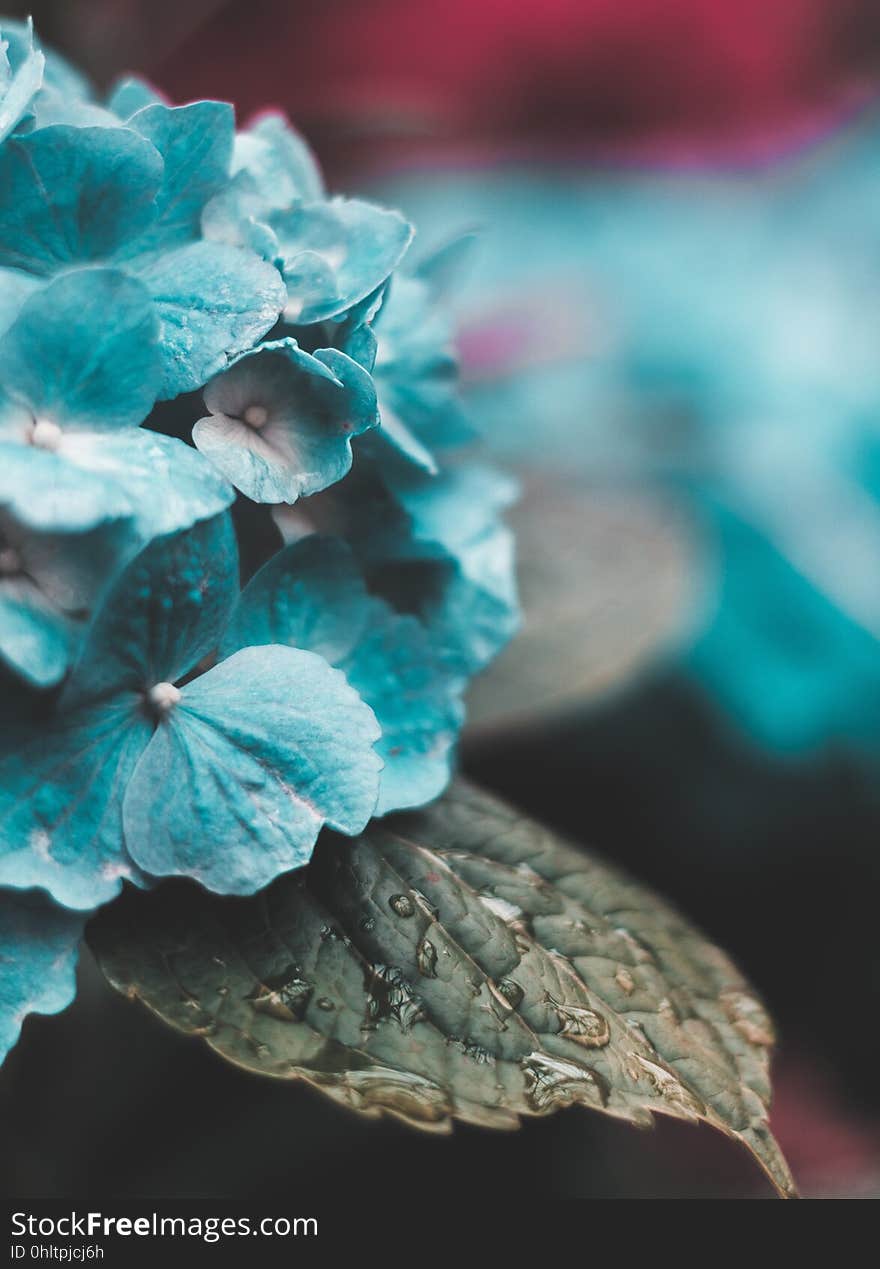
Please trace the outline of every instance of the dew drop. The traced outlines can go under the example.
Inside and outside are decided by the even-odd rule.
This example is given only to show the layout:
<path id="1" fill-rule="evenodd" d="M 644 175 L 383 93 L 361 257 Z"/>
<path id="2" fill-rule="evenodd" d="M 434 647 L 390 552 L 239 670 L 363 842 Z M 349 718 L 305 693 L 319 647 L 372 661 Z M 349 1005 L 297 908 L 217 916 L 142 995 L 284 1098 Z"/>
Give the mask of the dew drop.
<path id="1" fill-rule="evenodd" d="M 630 971 L 623 966 L 619 966 L 615 975 L 615 981 L 623 992 L 627 995 L 631 995 L 635 989 L 635 982 Z"/>
<path id="2" fill-rule="evenodd" d="M 389 905 L 396 914 L 402 918 L 410 918 L 414 913 L 415 909 L 412 900 L 406 894 L 393 894 L 389 900 Z"/>
<path id="3" fill-rule="evenodd" d="M 670 1103 L 675 1105 L 688 1116 L 697 1117 L 705 1114 L 705 1106 L 695 1095 L 688 1090 L 674 1074 L 663 1067 L 637 1054 L 630 1054 L 631 1064 L 629 1068 L 631 1075 L 637 1079 L 642 1075 L 646 1076 L 655 1093 Z"/>
<path id="4" fill-rule="evenodd" d="M 531 1107 L 539 1112 L 576 1104 L 594 1107 L 604 1105 L 605 1099 L 601 1086 L 593 1073 L 575 1064 L 540 1053 L 533 1053 L 520 1061 L 525 1083 L 525 1096 Z"/>
<path id="5" fill-rule="evenodd" d="M 524 992 L 522 987 L 514 980 L 510 978 L 504 978 L 498 984 L 498 990 L 511 1007 L 514 1009 L 518 1008 L 524 997 Z"/>
<path id="6" fill-rule="evenodd" d="M 413 1025 L 424 1020 L 425 1014 L 422 1001 L 398 967 L 376 964 L 372 968 L 368 986 L 367 1019 L 368 1025 L 387 1019 L 394 1020 L 405 1034 Z"/>
<path id="7" fill-rule="evenodd" d="M 314 989 L 310 983 L 294 974 L 289 977 L 274 978 L 268 983 L 261 983 L 247 999 L 255 1011 L 285 1022 L 301 1022 Z"/>
<path id="8" fill-rule="evenodd" d="M 417 950 L 417 965 L 420 974 L 425 977 L 436 978 L 437 952 L 435 946 L 429 939 L 423 938 L 419 943 Z"/>
<path id="9" fill-rule="evenodd" d="M 608 1044 L 610 1037 L 610 1029 L 606 1017 L 593 1010 L 585 1007 L 568 1005 L 557 1001 L 548 995 L 547 999 L 556 1013 L 561 1024 L 559 1034 L 587 1048 L 598 1048 Z"/>

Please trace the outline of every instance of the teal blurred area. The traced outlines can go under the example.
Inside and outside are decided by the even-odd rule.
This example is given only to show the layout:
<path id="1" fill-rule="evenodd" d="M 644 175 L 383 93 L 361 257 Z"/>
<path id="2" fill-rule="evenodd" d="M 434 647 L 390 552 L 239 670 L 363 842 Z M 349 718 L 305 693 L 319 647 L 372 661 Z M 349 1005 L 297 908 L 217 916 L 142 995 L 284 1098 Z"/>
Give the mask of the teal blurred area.
<path id="1" fill-rule="evenodd" d="M 840 745 L 872 764 L 880 752 L 880 117 L 872 112 L 814 146 L 768 167 L 724 173 L 546 166 L 482 168 L 426 167 L 379 182 L 377 193 L 409 211 L 429 244 L 460 227 L 480 234 L 457 305 L 470 408 L 495 454 L 518 468 L 581 483 L 585 499 L 593 488 L 650 489 L 687 507 L 710 559 L 692 598 L 698 610 L 674 656 L 681 671 L 712 698 L 736 732 L 773 753 L 810 756 Z"/>

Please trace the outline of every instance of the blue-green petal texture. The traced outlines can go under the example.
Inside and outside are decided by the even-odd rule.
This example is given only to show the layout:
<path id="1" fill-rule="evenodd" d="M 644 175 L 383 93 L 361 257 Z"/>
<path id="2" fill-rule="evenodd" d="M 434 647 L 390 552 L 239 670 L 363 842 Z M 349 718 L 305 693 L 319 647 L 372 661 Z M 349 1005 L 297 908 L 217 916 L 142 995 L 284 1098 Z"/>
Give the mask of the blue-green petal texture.
<path id="1" fill-rule="evenodd" d="M 3 36 L 22 50 L 32 42 L 41 50 L 45 60 L 43 80 L 46 88 L 50 88 L 69 98 L 90 98 L 92 90 L 87 77 L 70 63 L 66 58 L 34 36 L 31 19 L 18 23 L 4 18 L 0 24 Z"/>
<path id="2" fill-rule="evenodd" d="M 184 106 L 172 107 L 159 102 L 147 105 L 128 119 L 128 125 L 154 145 L 164 161 L 163 178 L 156 197 L 156 218 L 148 230 L 129 246 L 128 254 L 168 249 L 195 240 L 200 236 L 202 211 L 206 203 L 226 185 L 231 160 L 234 134 L 234 112 L 230 104 L 211 101 L 203 101 Z"/>
<path id="3" fill-rule="evenodd" d="M 113 432 L 63 431 L 52 451 L 0 438 L 0 461 L 17 479 L 8 501 L 15 513 L 32 524 L 37 517 L 47 527 L 70 531 L 92 527 L 110 518 L 128 517 L 137 543 L 144 544 L 156 536 L 180 530 L 223 511 L 234 500 L 234 490 L 201 454 L 177 439 L 140 428 Z M 28 422 L 28 415 L 22 421 L 22 433 Z"/>
<path id="4" fill-rule="evenodd" d="M 64 677 L 76 652 L 89 614 L 94 610 L 109 581 L 123 565 L 134 542 L 130 522 L 112 519 L 84 532 L 41 530 L 17 519 L 3 504 L 3 476 L 0 472 L 0 657 L 10 669 L 39 688 L 54 686 Z"/>
<path id="5" fill-rule="evenodd" d="M 0 336 L 9 328 L 17 317 L 25 301 L 41 284 L 40 280 L 32 275 L 17 269 L 0 268 Z"/>
<path id="6" fill-rule="evenodd" d="M 237 360 L 228 371 L 211 381 L 203 395 L 210 414 L 194 424 L 193 442 L 230 482 L 252 500 L 262 503 L 290 503 L 326 488 L 343 478 L 352 466 L 351 440 L 377 423 L 376 397 L 371 377 L 361 366 L 336 349 L 322 349 L 312 355 L 300 349 L 293 339 L 268 342 Z"/>
<path id="7" fill-rule="evenodd" d="M 19 32 L 14 31 L 7 33 L 7 26 L 4 21 L 0 26 L 0 144 L 4 141 L 28 112 L 35 97 L 42 84 L 45 64 L 44 54 L 34 46 L 32 26 L 30 22 Z"/>
<path id="8" fill-rule="evenodd" d="M 55 1014 L 63 1010 L 73 1001 L 76 991 L 75 975 L 79 944 L 85 924 L 85 918 L 55 906 L 39 894 L 18 893 L 0 890 L 0 1065 L 17 1042 L 25 1018 L 32 1013 Z"/>
<path id="9" fill-rule="evenodd" d="M 221 648 L 224 653 L 248 645 L 281 644 L 314 652 L 339 669 L 376 714 L 382 733 L 377 749 L 384 762 L 376 814 L 426 803 L 440 794 L 450 778 L 453 747 L 463 719 L 460 682 L 439 662 L 428 633 L 415 617 L 397 614 L 387 604 L 369 594 L 353 553 L 340 539 L 312 536 L 279 551 L 253 578 L 243 592 Z"/>
<path id="10" fill-rule="evenodd" d="M 162 181 L 163 161 L 154 145 L 129 128 L 87 127 L 58 124 L 7 141 L 0 150 L 0 266 L 18 268 L 45 277 L 75 265 L 109 260 L 127 242 L 145 231 L 156 217 L 155 197 Z"/>
<path id="11" fill-rule="evenodd" d="M 0 754 L 0 885 L 22 888 L 42 887 L 67 908 L 88 909 L 113 899 L 124 879 L 138 880 L 139 875 L 123 845 L 123 799 L 134 769 L 153 736 L 157 718 L 147 703 L 147 694 L 154 685 L 183 677 L 217 642 L 237 594 L 237 557 L 229 517 L 225 515 L 152 544 L 133 561 L 113 585 L 91 627 L 80 657 L 49 721 L 22 727 L 5 738 Z"/>
<path id="12" fill-rule="evenodd" d="M 276 322 L 286 300 L 286 291 L 278 271 L 251 251 L 219 242 L 198 241 L 149 259 L 137 271 L 153 298 L 160 317 L 163 360 L 163 380 L 160 396 L 168 399 L 200 387 L 226 367 L 235 356 L 251 348 Z"/>
<path id="13" fill-rule="evenodd" d="M 276 234 L 264 220 L 265 209 L 254 181 L 247 171 L 239 170 L 206 204 L 201 215 L 201 231 L 205 239 L 252 250 L 266 261 L 276 265 L 280 264 L 280 250 Z"/>
<path id="14" fill-rule="evenodd" d="M 73 710 L 60 709 L 50 722 L 21 727 L 14 735 L 7 735 L 0 750 L 0 885 L 22 889 L 43 888 L 61 905 L 78 910 L 89 910 L 116 897 L 124 879 L 135 880 L 137 873 L 124 851 L 122 833 L 122 795 L 136 763 L 150 739 L 152 724 L 138 695 L 125 693 Z"/>
<path id="15" fill-rule="evenodd" d="M 131 857 L 151 875 L 187 875 L 220 894 L 252 894 L 282 873 L 307 863 L 322 825 L 353 835 L 364 829 L 376 805 L 381 762 L 373 747 L 380 733 L 374 715 L 340 673 L 313 653 L 276 646 L 243 649 L 183 687 L 181 699 L 160 723 L 129 784 L 124 805 L 125 837 Z"/>
<path id="16" fill-rule="evenodd" d="M 85 466 L 69 461 L 61 454 L 22 444 L 20 438 L 5 442 L 0 433 L 0 505 L 16 518 L 36 529 L 76 532 L 92 528 L 110 519 L 127 516 L 132 512 L 131 503 L 122 485 L 109 478 L 103 469 L 90 470 Z M 96 440 L 104 446 L 107 442 L 107 437 L 97 436 Z M 83 437 L 77 437 L 77 443 L 82 444 Z M 71 447 L 62 442 L 62 449 Z"/>
<path id="17" fill-rule="evenodd" d="M 374 524 L 364 541 L 351 543 L 364 559 L 370 572 L 378 572 L 392 597 L 423 620 L 451 670 L 468 677 L 485 667 L 517 630 L 520 618 L 515 578 L 513 536 L 500 515 L 516 496 L 516 483 L 498 471 L 479 464 L 465 463 L 430 477 L 409 466 L 382 473 L 391 486 L 403 516 L 392 515 L 387 525 Z"/>
<path id="18" fill-rule="evenodd" d="M 292 324 L 308 325 L 338 317 L 373 293 L 388 277 L 401 260 L 412 238 L 412 226 L 398 213 L 364 201 L 335 198 L 328 201 L 302 204 L 282 212 L 273 213 L 269 222 L 277 235 L 283 260 L 283 273 L 288 292 L 284 319 Z"/>
<path id="19" fill-rule="evenodd" d="M 126 122 L 137 112 L 152 104 L 167 104 L 161 94 L 147 81 L 137 76 L 124 76 L 113 83 L 107 97 L 106 108 L 120 120 Z"/>
<path id="20" fill-rule="evenodd" d="M 15 321 L 0 341 L 0 383 L 8 396 L 34 419 L 44 419 L 62 427 L 95 432 L 139 425 L 154 405 L 160 386 L 159 322 L 150 295 L 141 282 L 116 269 L 89 268 L 62 275 L 26 299 Z M 21 409 L 4 412 L 0 404 L 0 436 L 6 432 L 7 417 L 21 416 Z"/>
<path id="21" fill-rule="evenodd" d="M 377 347 L 373 372 L 379 397 L 382 426 L 375 440 L 389 445 L 400 458 L 433 475 L 437 469 L 434 450 L 462 444 L 474 438 L 460 400 L 453 325 L 447 313 L 433 300 L 431 287 L 421 278 L 400 273 L 394 277 L 375 324 Z"/>
<path id="22" fill-rule="evenodd" d="M 79 665 L 61 700 L 67 709 L 127 691 L 141 694 L 159 682 L 174 682 L 187 674 L 217 646 L 238 597 L 238 551 L 230 516 L 226 513 L 201 522 L 189 530 L 156 539 L 131 562 L 114 585 L 93 624 Z"/>
<path id="23" fill-rule="evenodd" d="M 236 135 L 232 167 L 233 173 L 246 172 L 252 180 L 254 189 L 265 211 L 286 209 L 299 202 L 320 200 L 324 195 L 324 186 L 317 164 L 307 144 L 281 114 L 267 111 Z"/>

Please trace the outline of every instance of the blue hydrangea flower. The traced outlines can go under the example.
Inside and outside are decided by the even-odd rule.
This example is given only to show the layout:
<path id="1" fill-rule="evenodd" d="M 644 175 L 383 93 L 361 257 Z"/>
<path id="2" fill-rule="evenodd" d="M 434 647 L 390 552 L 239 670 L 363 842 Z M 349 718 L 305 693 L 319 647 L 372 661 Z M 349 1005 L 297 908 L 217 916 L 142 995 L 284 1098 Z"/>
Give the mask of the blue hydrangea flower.
<path id="1" fill-rule="evenodd" d="M 93 626 L 79 662 L 50 721 L 20 730 L 0 753 L 0 885 L 45 888 L 61 905 L 89 910 L 117 894 L 123 878 L 138 880 L 140 871 L 154 875 L 184 874 L 222 893 L 252 894 L 284 871 L 306 862 L 323 823 L 350 835 L 363 830 L 376 805 L 381 762 L 373 747 L 380 734 L 374 715 L 341 674 L 315 653 L 290 647 L 242 648 L 202 673 L 195 673 L 220 640 L 238 591 L 237 556 L 230 521 L 225 515 L 150 545 L 116 582 Z"/>
<path id="2" fill-rule="evenodd" d="M 0 266 L 45 278 L 72 267 L 91 263 L 118 264 L 141 280 L 151 298 L 159 321 L 163 371 L 159 395 L 168 398 L 199 387 L 271 328 L 288 298 L 277 269 L 246 248 L 200 240 L 202 206 L 222 183 L 232 146 L 232 111 L 218 103 L 199 103 L 189 107 L 146 106 L 125 127 L 50 125 L 8 140 L 0 151 Z"/>
<path id="3" fill-rule="evenodd" d="M 288 290 L 283 316 L 289 325 L 306 326 L 340 317 L 369 296 L 391 275 L 412 240 L 412 227 L 399 213 L 359 200 L 326 197 L 317 167 L 300 139 L 279 115 L 267 114 L 236 138 L 234 167 L 238 180 L 230 198 L 227 193 L 221 205 L 206 208 L 205 231 L 227 242 L 262 243 L 264 251 L 278 264 Z"/>
<path id="4" fill-rule="evenodd" d="M 376 392 L 369 374 L 353 360 L 334 349 L 317 350 L 313 356 L 303 351 L 292 338 L 267 342 L 237 358 L 229 369 L 210 383 L 203 393 L 210 414 L 195 424 L 192 437 L 196 445 L 237 489 L 258 503 L 290 503 L 326 488 L 346 475 L 352 464 L 351 439 L 377 424 Z"/>
<path id="5" fill-rule="evenodd" d="M 510 539 L 499 518 L 510 484 L 448 451 L 468 437 L 455 392 L 456 367 L 448 319 L 439 309 L 444 253 L 392 282 L 413 230 L 399 214 L 358 200 L 328 198 L 313 157 L 285 120 L 268 115 L 236 135 L 231 107 L 212 101 L 174 108 L 141 80 L 122 80 L 102 103 L 82 77 L 19 25 L 6 28 L 0 64 L 0 1059 L 15 1041 L 26 1012 L 60 1010 L 72 997 L 76 946 L 86 915 L 130 884 L 183 874 L 222 894 L 250 894 L 308 860 L 322 826 L 357 835 L 373 816 L 435 798 L 449 780 L 468 676 L 498 648 L 516 624 Z M 280 550 L 271 515 L 293 518 L 295 542 Z"/>

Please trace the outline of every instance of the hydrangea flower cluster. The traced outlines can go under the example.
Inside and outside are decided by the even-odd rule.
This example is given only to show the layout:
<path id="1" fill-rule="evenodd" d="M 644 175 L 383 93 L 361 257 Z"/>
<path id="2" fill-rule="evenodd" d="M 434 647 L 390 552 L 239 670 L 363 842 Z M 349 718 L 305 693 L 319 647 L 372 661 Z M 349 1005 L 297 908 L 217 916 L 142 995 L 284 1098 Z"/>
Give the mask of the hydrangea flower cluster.
<path id="1" fill-rule="evenodd" d="M 88 914 L 132 884 L 183 874 L 222 894 L 250 894 L 308 860 L 322 826 L 357 835 L 373 816 L 432 800 L 448 781 L 466 683 L 511 634 L 517 622 L 510 536 L 499 515 L 513 494 L 509 481 L 461 453 L 469 432 L 456 396 L 456 365 L 442 301 L 458 249 L 455 243 L 410 267 L 411 226 L 393 210 L 327 194 L 310 152 L 282 117 L 267 114 L 237 133 L 231 106 L 209 101 L 173 108 L 141 81 L 124 80 L 103 103 L 64 60 L 38 46 L 29 25 L 3 23 L 0 63 L 0 1058 L 13 1045 L 27 1011 L 56 1011 L 72 999 L 76 945 Z"/>

